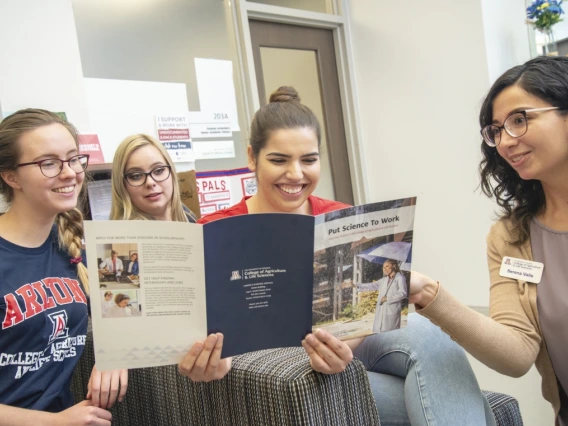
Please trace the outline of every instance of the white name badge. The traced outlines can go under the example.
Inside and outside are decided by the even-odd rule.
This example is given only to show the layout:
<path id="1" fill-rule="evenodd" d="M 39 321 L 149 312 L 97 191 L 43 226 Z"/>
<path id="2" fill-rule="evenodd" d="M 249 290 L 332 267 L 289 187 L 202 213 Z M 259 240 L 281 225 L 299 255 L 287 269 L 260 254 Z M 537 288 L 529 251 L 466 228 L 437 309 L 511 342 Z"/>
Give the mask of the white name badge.
<path id="1" fill-rule="evenodd" d="M 500 269 L 500 276 L 508 278 L 518 279 L 537 284 L 540 283 L 544 267 L 543 263 L 510 257 L 504 257 Z"/>

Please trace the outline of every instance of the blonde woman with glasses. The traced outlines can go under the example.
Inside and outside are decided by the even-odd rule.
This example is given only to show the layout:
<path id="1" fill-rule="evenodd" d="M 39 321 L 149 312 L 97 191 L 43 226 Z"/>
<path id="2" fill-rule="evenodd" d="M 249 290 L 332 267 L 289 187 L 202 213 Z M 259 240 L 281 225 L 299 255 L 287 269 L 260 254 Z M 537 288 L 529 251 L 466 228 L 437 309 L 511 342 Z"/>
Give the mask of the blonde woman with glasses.
<path id="1" fill-rule="evenodd" d="M 439 325 L 475 357 L 493 369 L 509 376 L 521 377 L 535 364 L 542 377 L 542 395 L 553 405 L 557 425 L 568 425 L 568 364 L 565 359 L 568 346 L 568 289 L 566 285 L 568 278 L 568 57 L 539 57 L 507 71 L 494 83 L 483 104 L 480 115 L 483 160 L 480 165 L 481 187 L 487 196 L 494 197 L 501 210 L 501 219 L 492 227 L 487 239 L 487 253 L 491 283 L 490 316 L 486 317 L 466 307 L 452 296 L 438 282 L 414 272 L 410 283 L 416 305 L 422 308 L 419 312 Z"/>
<path id="2" fill-rule="evenodd" d="M 175 221 L 194 223 L 196 219 L 195 215 L 183 205 L 180 195 L 179 184 L 174 164 L 163 145 L 148 135 L 138 134 L 127 137 L 118 147 L 114 157 L 112 175 L 112 195 L 111 220 L 152 220 Z M 203 341 L 196 341 L 180 365 L 180 371 L 194 381 L 208 381 L 224 377 L 229 371 L 232 358 L 220 359 L 223 337 L 220 332 L 206 337 Z"/>
<path id="3" fill-rule="evenodd" d="M 163 145 L 147 135 L 138 134 L 127 137 L 119 146 L 115 154 L 112 171 L 112 204 L 110 216 L 111 220 L 159 220 L 188 222 L 195 223 L 196 217 L 181 201 L 179 186 L 176 170 L 170 157 Z"/>

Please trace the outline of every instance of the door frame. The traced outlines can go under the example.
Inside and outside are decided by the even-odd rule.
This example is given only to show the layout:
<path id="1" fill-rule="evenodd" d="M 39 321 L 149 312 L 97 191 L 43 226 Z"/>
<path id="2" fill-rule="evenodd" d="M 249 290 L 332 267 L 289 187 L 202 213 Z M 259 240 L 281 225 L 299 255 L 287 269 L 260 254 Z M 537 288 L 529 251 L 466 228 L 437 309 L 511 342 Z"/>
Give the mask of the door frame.
<path id="1" fill-rule="evenodd" d="M 224 0 L 231 9 L 238 58 L 243 90 L 247 122 L 251 122 L 255 112 L 260 108 L 260 104 L 249 25 L 249 19 L 320 28 L 332 30 L 335 48 L 343 115 L 353 193 L 355 204 L 364 204 L 369 202 L 366 168 L 364 158 L 364 149 L 361 139 L 362 132 L 360 122 L 358 118 L 358 102 L 355 81 L 350 27 L 346 0 L 332 0 L 332 4 L 335 14 L 328 14 L 274 6 L 240 0 Z"/>

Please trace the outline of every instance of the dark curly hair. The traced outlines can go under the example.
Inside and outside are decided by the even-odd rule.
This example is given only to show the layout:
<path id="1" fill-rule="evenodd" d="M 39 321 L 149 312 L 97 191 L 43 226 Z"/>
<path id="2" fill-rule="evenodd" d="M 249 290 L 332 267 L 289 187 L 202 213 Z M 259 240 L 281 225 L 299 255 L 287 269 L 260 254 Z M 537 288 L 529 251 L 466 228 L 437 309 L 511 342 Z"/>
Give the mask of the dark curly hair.
<path id="1" fill-rule="evenodd" d="M 509 242 L 515 245 L 521 245 L 529 239 L 531 219 L 545 206 L 545 197 L 542 185 L 539 180 L 523 180 L 518 174 L 498 153 L 496 149 L 482 142 L 481 147 L 483 158 L 479 167 L 482 191 L 490 198 L 494 197 L 497 203 L 502 209 L 501 218 L 511 220 L 514 230 L 514 240 Z M 558 113 L 564 115 L 568 115 L 568 57 L 546 57 L 542 56 L 531 60 L 522 65 L 516 66 L 505 72 L 493 85 L 489 91 L 482 105 L 479 118 L 481 128 L 493 122 L 493 105 L 495 100 L 503 90 L 516 85 L 528 93 L 560 109 Z"/>

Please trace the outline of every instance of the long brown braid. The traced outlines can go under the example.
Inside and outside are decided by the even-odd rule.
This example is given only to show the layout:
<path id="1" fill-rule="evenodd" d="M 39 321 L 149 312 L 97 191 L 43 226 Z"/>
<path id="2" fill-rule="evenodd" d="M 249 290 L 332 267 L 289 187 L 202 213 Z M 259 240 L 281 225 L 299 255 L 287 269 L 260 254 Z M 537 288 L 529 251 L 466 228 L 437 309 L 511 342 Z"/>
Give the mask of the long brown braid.
<path id="1" fill-rule="evenodd" d="M 61 249 L 66 250 L 72 259 L 77 259 L 81 257 L 82 251 L 84 231 L 82 226 L 83 216 L 81 212 L 76 208 L 70 211 L 59 213 L 56 218 L 56 223 L 58 228 L 59 244 Z M 88 272 L 86 267 L 82 261 L 77 263 L 77 268 L 78 276 L 87 294 L 89 294 L 89 287 Z"/>

